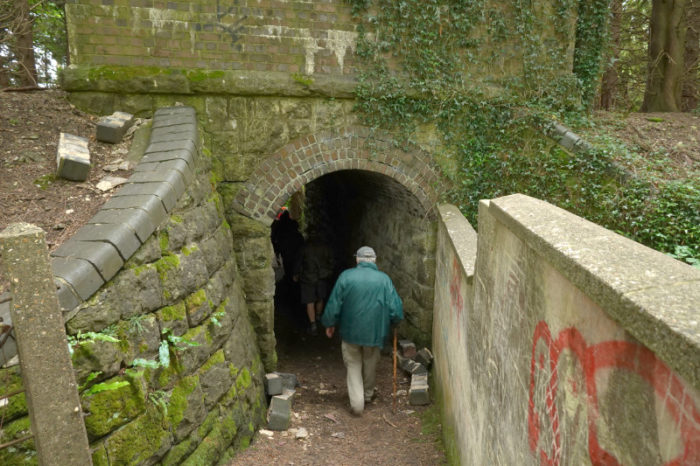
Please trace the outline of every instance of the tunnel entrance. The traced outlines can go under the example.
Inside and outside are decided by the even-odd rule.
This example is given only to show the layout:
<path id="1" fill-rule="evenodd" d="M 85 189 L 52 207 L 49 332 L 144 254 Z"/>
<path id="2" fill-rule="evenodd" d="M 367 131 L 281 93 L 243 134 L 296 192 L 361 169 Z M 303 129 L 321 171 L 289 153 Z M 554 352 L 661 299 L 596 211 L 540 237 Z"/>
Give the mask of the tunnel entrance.
<path id="1" fill-rule="evenodd" d="M 378 266 L 391 277 L 404 303 L 405 319 L 400 329 L 401 336 L 414 340 L 416 344 L 429 345 L 431 337 L 435 260 L 436 217 L 440 178 L 430 155 L 416 147 L 407 149 L 397 147 L 391 134 L 378 134 L 363 126 L 347 126 L 318 132 L 292 141 L 261 161 L 236 192 L 232 202 L 233 209 L 239 214 L 240 225 L 233 227 L 239 263 L 244 276 L 246 299 L 266 367 L 274 367 L 276 357 L 273 306 L 272 298 L 275 288 L 268 256 L 270 226 L 280 209 L 292 196 L 301 191 L 305 196 L 299 216 L 302 221 L 302 230 L 310 222 L 324 226 L 337 255 L 339 270 L 352 264 L 352 253 L 362 244 L 371 245 L 378 253 Z"/>
<path id="2" fill-rule="evenodd" d="M 321 241 L 331 248 L 334 265 L 331 286 L 342 271 L 355 266 L 354 252 L 361 246 L 368 245 L 376 250 L 378 267 L 391 277 L 402 299 L 406 318 L 400 329 L 402 336 L 414 340 L 417 344 L 430 345 L 432 321 L 435 225 L 427 216 L 424 208 L 413 194 L 397 181 L 379 173 L 363 170 L 341 170 L 321 176 L 309 182 L 297 193 L 291 197 L 290 211 L 306 241 L 314 231 Z M 305 308 L 299 299 L 298 284 L 284 276 L 283 268 L 277 267 L 276 272 L 275 307 L 276 321 L 280 318 L 288 322 L 298 331 L 308 326 Z"/>

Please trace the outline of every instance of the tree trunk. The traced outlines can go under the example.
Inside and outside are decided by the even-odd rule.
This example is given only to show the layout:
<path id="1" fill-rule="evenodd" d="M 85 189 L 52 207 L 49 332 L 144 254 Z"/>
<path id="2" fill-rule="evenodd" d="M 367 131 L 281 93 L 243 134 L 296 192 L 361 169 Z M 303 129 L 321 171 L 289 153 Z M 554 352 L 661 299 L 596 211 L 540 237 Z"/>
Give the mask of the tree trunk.
<path id="1" fill-rule="evenodd" d="M 33 44 L 33 33 L 28 0 L 14 0 L 14 5 L 15 21 L 13 31 L 16 40 L 14 44 L 14 52 L 19 64 L 18 75 L 18 84 L 21 86 L 37 86 L 37 76 Z"/>
<path id="2" fill-rule="evenodd" d="M 650 31 L 646 89 L 641 112 L 680 112 L 681 104 L 682 84 L 684 73 L 684 53 L 686 30 L 685 24 L 687 0 L 652 0 L 652 13 L 650 23 Z"/>
<path id="3" fill-rule="evenodd" d="M 620 31 L 622 15 L 622 0 L 612 0 L 610 7 L 611 11 L 610 30 L 610 54 L 607 66 L 602 78 L 600 97 L 600 106 L 602 109 L 609 110 L 615 106 L 616 99 L 618 91 L 617 89 L 618 83 L 618 67 L 617 65 L 620 53 L 621 36 Z"/>
<path id="4" fill-rule="evenodd" d="M 698 81 L 700 77 L 699 68 L 700 70 L 700 0 L 689 0 L 686 23 L 687 27 L 685 45 L 685 55 L 684 59 L 685 69 L 682 92 L 681 105 L 681 111 L 693 111 L 698 105 L 699 97 Z"/>

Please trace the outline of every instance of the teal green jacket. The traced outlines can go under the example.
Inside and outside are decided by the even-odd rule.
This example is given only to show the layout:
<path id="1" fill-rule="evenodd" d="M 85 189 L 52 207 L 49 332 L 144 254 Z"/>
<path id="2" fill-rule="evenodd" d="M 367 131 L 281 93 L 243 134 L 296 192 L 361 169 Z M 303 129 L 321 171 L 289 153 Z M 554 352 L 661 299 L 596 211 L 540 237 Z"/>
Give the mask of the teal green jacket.
<path id="1" fill-rule="evenodd" d="M 355 268 L 344 271 L 339 277 L 332 291 L 320 322 L 326 327 L 338 327 L 342 340 L 348 343 L 366 346 L 373 346 L 382 347 L 389 330 L 390 324 L 396 324 L 403 319 L 403 308 L 401 300 L 389 276 L 378 270 L 375 264 L 361 261 Z"/>

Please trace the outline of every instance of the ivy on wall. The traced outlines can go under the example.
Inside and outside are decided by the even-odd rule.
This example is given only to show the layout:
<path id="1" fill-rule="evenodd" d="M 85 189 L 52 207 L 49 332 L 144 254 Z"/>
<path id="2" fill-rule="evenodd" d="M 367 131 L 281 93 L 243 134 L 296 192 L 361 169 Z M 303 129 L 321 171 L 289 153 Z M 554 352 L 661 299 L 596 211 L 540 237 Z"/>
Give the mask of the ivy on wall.
<path id="1" fill-rule="evenodd" d="M 600 74 L 600 56 L 605 44 L 605 28 L 609 0 L 570 0 L 493 2 L 485 0 L 348 0 L 359 25 L 357 53 L 360 58 L 356 108 L 368 126 L 395 131 L 399 143 L 412 143 L 418 128 L 427 125 L 438 129 L 441 145 L 437 157 L 451 183 L 445 199 L 457 205 L 474 226 L 479 200 L 518 192 L 541 198 L 652 247 L 692 261 L 699 256 L 700 223 L 696 211 L 700 186 L 657 182 L 631 177 L 615 163 L 615 147 L 609 146 L 571 153 L 544 137 L 539 130 L 555 119 L 572 124 L 586 124 L 586 104 L 592 100 Z"/>

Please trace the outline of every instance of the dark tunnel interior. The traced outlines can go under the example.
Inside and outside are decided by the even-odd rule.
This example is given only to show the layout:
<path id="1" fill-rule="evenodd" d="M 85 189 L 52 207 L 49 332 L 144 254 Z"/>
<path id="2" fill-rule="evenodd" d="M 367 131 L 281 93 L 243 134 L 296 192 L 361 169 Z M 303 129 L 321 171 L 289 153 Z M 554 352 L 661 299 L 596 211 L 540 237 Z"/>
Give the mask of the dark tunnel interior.
<path id="1" fill-rule="evenodd" d="M 376 250 L 378 267 L 391 277 L 404 303 L 406 332 L 423 341 L 429 341 L 431 323 L 432 305 L 435 224 L 427 216 L 424 208 L 410 191 L 401 184 L 388 176 L 373 172 L 358 170 L 342 170 L 319 177 L 306 185 L 302 195 L 293 196 L 291 203 L 297 202 L 299 206 L 290 205 L 290 211 L 297 213 L 300 230 L 306 240 L 313 231 L 332 249 L 335 262 L 334 279 L 345 269 L 355 266 L 354 252 L 361 246 L 368 245 Z M 301 327 L 308 323 L 304 316 L 303 307 L 299 306 L 295 309 L 286 309 L 295 316 L 296 326 Z M 285 294 L 288 283 L 277 270 L 277 295 Z M 288 295 L 281 303 L 278 295 L 275 307 L 287 305 L 290 301 Z"/>

